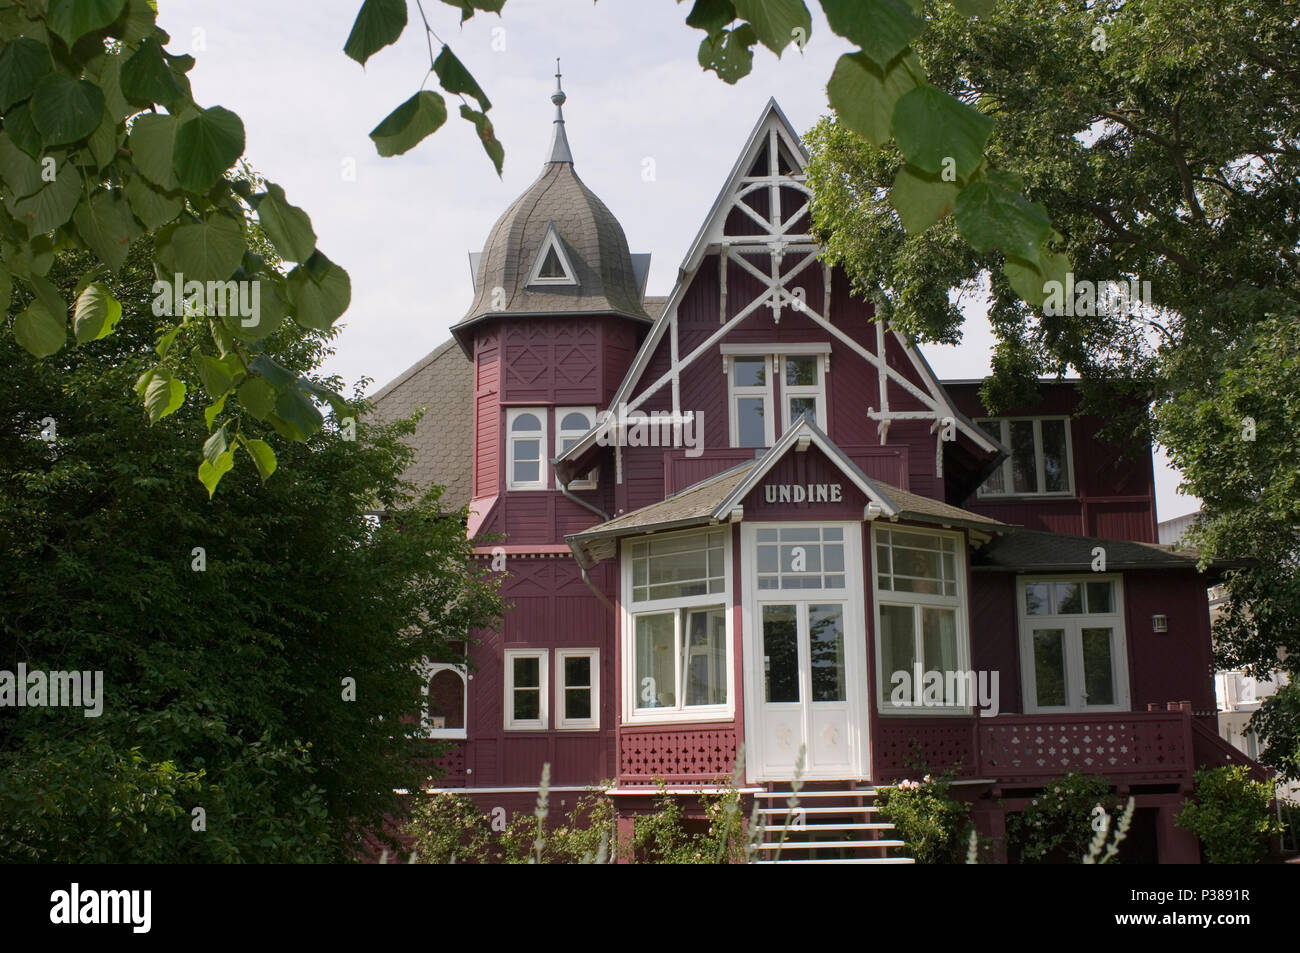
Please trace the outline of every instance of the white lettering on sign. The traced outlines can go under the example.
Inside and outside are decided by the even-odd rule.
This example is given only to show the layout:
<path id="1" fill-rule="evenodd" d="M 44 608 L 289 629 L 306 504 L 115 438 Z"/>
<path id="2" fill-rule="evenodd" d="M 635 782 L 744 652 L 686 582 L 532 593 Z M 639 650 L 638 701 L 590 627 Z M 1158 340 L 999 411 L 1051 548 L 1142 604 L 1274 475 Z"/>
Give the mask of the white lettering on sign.
<path id="1" fill-rule="evenodd" d="M 842 502 L 842 484 L 764 484 L 765 501 L 769 503 L 813 503 Z"/>

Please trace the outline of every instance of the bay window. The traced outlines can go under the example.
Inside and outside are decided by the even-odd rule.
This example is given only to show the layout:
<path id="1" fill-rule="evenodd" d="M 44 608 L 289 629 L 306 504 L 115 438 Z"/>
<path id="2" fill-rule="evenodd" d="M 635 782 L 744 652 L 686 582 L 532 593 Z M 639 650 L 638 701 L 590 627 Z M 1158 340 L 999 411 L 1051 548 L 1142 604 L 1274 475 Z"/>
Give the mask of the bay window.
<path id="1" fill-rule="evenodd" d="M 1095 575 L 1021 579 L 1018 586 L 1021 651 L 1026 713 L 1129 709 L 1129 700 L 1121 577 Z"/>
<path id="2" fill-rule="evenodd" d="M 875 581 L 878 680 L 881 711 L 910 711 L 919 706 L 969 713 L 973 700 L 954 693 L 963 681 L 948 674 L 969 670 L 962 536 L 953 533 L 923 530 L 872 528 L 876 558 Z M 925 691 L 927 681 L 934 678 L 928 673 L 938 674 L 937 690 Z"/>
<path id="3" fill-rule="evenodd" d="M 730 547 L 724 530 L 712 530 L 630 542 L 626 550 L 626 591 L 630 592 L 625 640 L 624 715 L 628 721 L 700 720 L 729 714 L 731 677 L 726 570 Z"/>
<path id="4" fill-rule="evenodd" d="M 1046 417 L 1042 418 L 1012 418 L 990 419 L 975 421 L 982 430 L 1008 447 L 1012 453 L 989 477 L 979 489 L 979 496 L 1069 495 L 1073 493 L 1070 421 L 1068 417 Z"/>

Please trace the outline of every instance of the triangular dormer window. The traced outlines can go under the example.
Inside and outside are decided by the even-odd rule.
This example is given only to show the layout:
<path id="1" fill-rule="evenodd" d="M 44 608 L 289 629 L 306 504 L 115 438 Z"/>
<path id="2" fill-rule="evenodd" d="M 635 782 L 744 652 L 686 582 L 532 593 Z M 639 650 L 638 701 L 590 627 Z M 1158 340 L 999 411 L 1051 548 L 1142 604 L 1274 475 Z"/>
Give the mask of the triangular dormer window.
<path id="1" fill-rule="evenodd" d="M 534 261 L 528 282 L 529 285 L 578 285 L 576 274 L 553 222 L 549 224 Z"/>

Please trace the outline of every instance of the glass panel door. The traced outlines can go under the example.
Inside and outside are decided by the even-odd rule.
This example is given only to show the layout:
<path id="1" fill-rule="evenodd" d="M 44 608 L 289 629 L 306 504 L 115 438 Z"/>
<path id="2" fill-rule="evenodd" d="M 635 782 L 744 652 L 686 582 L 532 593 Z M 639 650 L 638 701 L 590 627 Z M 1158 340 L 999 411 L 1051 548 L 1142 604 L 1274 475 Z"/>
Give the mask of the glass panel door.
<path id="1" fill-rule="evenodd" d="M 1065 630 L 1060 628 L 1046 629 L 1033 629 L 1034 672 L 1037 696 L 1037 704 L 1040 708 L 1052 706 L 1062 707 L 1067 704 L 1065 649 Z"/>
<path id="2" fill-rule="evenodd" d="M 1085 705 L 1115 705 L 1115 678 L 1114 671 L 1112 629 L 1107 627 L 1088 627 L 1081 630 L 1084 683 L 1084 696 L 1083 701 Z"/>

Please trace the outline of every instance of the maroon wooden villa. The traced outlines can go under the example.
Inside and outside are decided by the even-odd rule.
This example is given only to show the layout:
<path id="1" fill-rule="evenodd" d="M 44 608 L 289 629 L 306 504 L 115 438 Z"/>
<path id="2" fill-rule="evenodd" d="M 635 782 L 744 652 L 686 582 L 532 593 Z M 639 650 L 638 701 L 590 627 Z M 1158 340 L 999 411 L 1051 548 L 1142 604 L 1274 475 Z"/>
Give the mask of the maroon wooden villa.
<path id="1" fill-rule="evenodd" d="M 391 418 L 427 406 L 416 436 L 415 480 L 444 485 L 448 512 L 468 506 L 467 533 L 504 536 L 475 550 L 499 571 L 509 611 L 500 630 L 472 632 L 467 658 L 430 661 L 427 735 L 452 744 L 434 790 L 463 790 L 496 816 L 532 810 L 543 764 L 549 762 L 553 812 L 565 812 L 583 790 L 609 778 L 622 825 L 652 807 L 656 779 L 686 802 L 731 774 L 743 746 L 745 790 L 776 820 L 797 767 L 807 785 L 806 846 L 783 849 L 781 859 L 888 861 L 906 853 L 871 806 L 876 786 L 950 769 L 986 835 L 1004 831 L 1005 817 L 1067 771 L 1101 775 L 1138 804 L 1132 848 L 1151 861 L 1196 862 L 1198 842 L 1172 822 L 1199 766 L 1246 761 L 1216 735 L 1207 583 L 1193 556 L 1158 545 L 1150 447 L 1135 458 L 1097 440 L 1100 421 L 1080 414 L 1071 382 L 1042 382 L 1037 404 L 990 417 L 980 403 L 977 381 L 940 382 L 918 349 L 880 322 L 840 269 L 824 266 L 810 224 L 805 149 L 775 100 L 765 107 L 689 248 L 668 298 L 645 297 L 649 255 L 633 255 L 617 218 L 577 177 L 557 94 L 552 147 L 539 177 L 504 213 L 471 263 L 475 300 L 449 340 L 376 394 L 373 413 Z"/>

